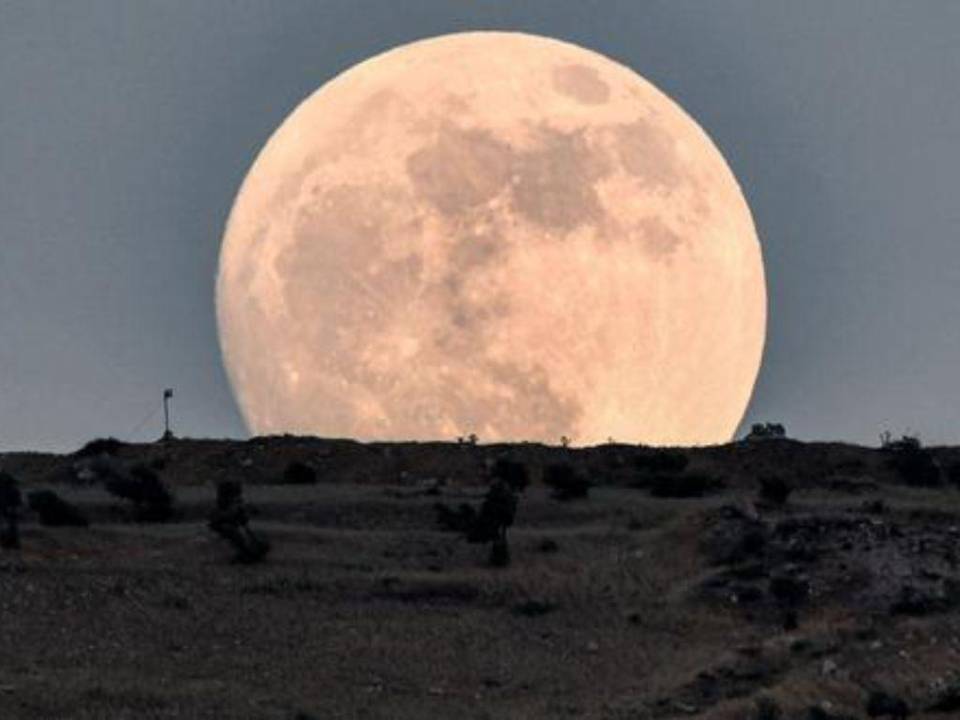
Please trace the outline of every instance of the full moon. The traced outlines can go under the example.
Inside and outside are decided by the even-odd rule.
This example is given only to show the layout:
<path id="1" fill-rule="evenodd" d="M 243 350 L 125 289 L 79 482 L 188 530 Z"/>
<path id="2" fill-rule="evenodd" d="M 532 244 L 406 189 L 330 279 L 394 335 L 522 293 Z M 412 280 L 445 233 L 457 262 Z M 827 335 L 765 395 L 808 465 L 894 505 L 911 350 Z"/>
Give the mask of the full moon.
<path id="1" fill-rule="evenodd" d="M 404 45 L 349 68 L 308 97 L 279 127 L 256 158 L 236 198 L 223 239 L 217 283 L 217 314 L 225 366 L 247 426 L 256 434 L 291 433 L 370 440 L 448 440 L 475 432 L 482 442 L 536 441 L 557 444 L 564 435 L 576 446 L 615 441 L 656 445 L 696 445 L 730 441 L 744 413 L 758 373 L 765 335 L 766 291 L 760 246 L 749 208 L 734 176 L 710 138 L 674 101 L 627 67 L 576 45 L 521 33 L 479 32 L 443 36 Z"/>

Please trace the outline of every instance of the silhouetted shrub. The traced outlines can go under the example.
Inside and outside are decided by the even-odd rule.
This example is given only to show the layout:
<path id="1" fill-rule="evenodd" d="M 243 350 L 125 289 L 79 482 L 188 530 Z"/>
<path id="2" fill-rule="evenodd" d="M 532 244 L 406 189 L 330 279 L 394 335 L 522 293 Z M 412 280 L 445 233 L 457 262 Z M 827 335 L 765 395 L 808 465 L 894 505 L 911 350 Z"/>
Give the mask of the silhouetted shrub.
<path id="1" fill-rule="evenodd" d="M 678 474 L 685 470 L 689 462 L 689 458 L 681 452 L 669 450 L 646 449 L 634 458 L 634 465 L 637 470 L 654 475 L 663 474 Z"/>
<path id="2" fill-rule="evenodd" d="M 506 480 L 498 479 L 492 483 L 478 511 L 472 506 L 463 502 L 456 511 L 441 503 L 436 503 L 434 507 L 437 514 L 437 522 L 446 530 L 463 533 L 469 543 L 493 543 L 491 550 L 490 561 L 493 566 L 500 567 L 508 565 L 510 561 L 510 554 L 507 539 L 507 530 L 513 523 L 516 513 L 518 498 L 517 494 Z"/>
<path id="3" fill-rule="evenodd" d="M 264 560 L 271 548 L 270 544 L 265 537 L 251 530 L 248 526 L 249 517 L 242 493 L 242 485 L 235 481 L 222 481 L 217 485 L 217 507 L 209 517 L 208 528 L 231 544 L 235 552 L 235 561 L 246 564 L 256 563 Z"/>
<path id="4" fill-rule="evenodd" d="M 502 480 L 507 483 L 514 492 L 521 493 L 528 487 L 530 481 L 528 471 L 526 465 L 520 462 L 501 458 L 496 460 L 492 473 L 494 478 Z"/>
<path id="5" fill-rule="evenodd" d="M 568 463 L 558 463 L 545 466 L 543 474 L 543 482 L 553 490 L 552 497 L 557 500 L 564 501 L 586 498 L 589 492 L 590 482 L 576 471 L 574 467 Z"/>
<path id="6" fill-rule="evenodd" d="M 761 502 L 771 505 L 781 506 L 785 504 L 794 488 L 779 476 L 765 476 L 760 478 L 759 498 Z"/>
<path id="7" fill-rule="evenodd" d="M 660 476 L 653 479 L 649 485 L 650 494 L 655 497 L 664 498 L 692 498 L 701 497 L 718 491 L 724 488 L 724 484 L 722 480 L 703 474 L 690 474 L 677 476 Z"/>
<path id="8" fill-rule="evenodd" d="M 89 524 L 87 519 L 76 506 L 60 497 L 56 492 L 48 490 L 41 490 L 28 493 L 28 504 L 31 510 L 38 514 L 40 523 L 45 526 L 62 527 L 70 526 L 77 527 L 85 527 Z"/>
<path id="9" fill-rule="evenodd" d="M 11 549 L 16 549 L 20 548 L 19 523 L 19 515 L 22 499 L 18 484 L 14 477 L 4 472 L 0 472 L 0 548 Z"/>
<path id="10" fill-rule="evenodd" d="M 783 439 L 787 436 L 783 425 L 779 423 L 771 423 L 754 423 L 745 439 L 750 441 L 761 440 Z"/>
<path id="11" fill-rule="evenodd" d="M 126 444 L 115 438 L 110 437 L 92 440 L 85 445 L 79 450 L 74 453 L 75 458 L 95 457 L 102 454 L 111 455 L 117 454 Z"/>
<path id="12" fill-rule="evenodd" d="M 313 484 L 317 483 L 317 474 L 314 468 L 302 462 L 294 461 L 289 464 L 286 468 L 283 475 L 283 482 L 286 484 L 302 485 Z"/>
<path id="13" fill-rule="evenodd" d="M 513 524 L 517 506 L 517 496 L 504 481 L 498 480 L 491 485 L 482 503 L 475 522 L 468 532 L 467 537 L 468 542 L 476 543 L 495 542 L 502 539 L 505 543 L 507 529 Z"/>
<path id="14" fill-rule="evenodd" d="M 146 466 L 138 465 L 131 470 L 129 476 L 110 479 L 105 483 L 105 488 L 110 494 L 132 503 L 134 510 L 134 519 L 138 522 L 166 522 L 173 517 L 173 497 L 156 473 Z"/>
<path id="15" fill-rule="evenodd" d="M 910 442 L 898 441 L 890 444 L 884 449 L 891 454 L 886 464 L 896 472 L 901 480 L 908 485 L 926 487 L 934 487 L 942 484 L 942 477 L 940 468 L 932 454 L 929 450 L 922 448 L 916 438 L 904 438 Z"/>

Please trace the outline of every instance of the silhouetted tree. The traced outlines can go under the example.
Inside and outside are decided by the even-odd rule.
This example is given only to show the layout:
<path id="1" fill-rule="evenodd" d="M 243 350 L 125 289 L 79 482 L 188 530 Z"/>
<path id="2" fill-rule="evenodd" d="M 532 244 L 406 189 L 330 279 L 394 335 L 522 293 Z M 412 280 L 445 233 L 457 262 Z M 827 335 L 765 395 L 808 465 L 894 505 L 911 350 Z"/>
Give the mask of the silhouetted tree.
<path id="1" fill-rule="evenodd" d="M 477 543 L 492 542 L 490 561 L 493 566 L 502 567 L 509 564 L 510 556 L 506 530 L 514 523 L 518 500 L 517 495 L 506 480 L 497 479 L 491 485 L 483 501 L 475 523 L 466 536 L 469 543 Z"/>
<path id="2" fill-rule="evenodd" d="M 779 423 L 754 423 L 751 427 L 750 431 L 746 437 L 747 440 L 755 440 L 782 439 L 786 437 L 785 427 Z"/>

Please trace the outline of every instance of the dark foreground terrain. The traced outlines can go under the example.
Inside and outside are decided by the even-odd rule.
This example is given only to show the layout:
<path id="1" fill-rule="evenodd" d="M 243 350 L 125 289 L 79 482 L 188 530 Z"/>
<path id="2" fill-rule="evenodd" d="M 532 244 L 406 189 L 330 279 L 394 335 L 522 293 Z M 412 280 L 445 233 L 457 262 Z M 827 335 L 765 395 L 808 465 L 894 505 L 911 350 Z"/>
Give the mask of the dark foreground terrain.
<path id="1" fill-rule="evenodd" d="M 21 550 L 0 550 L 0 719 L 298 718 L 608 718 L 612 720 L 686 717 L 770 720 L 888 717 L 960 718 L 960 450 L 877 449 L 771 440 L 665 452 L 617 444 L 577 451 L 536 445 L 379 444 L 272 437 L 242 442 L 180 440 L 114 448 L 107 455 L 0 455 L 0 469 L 19 479 L 22 492 L 52 488 L 90 520 L 89 528 L 44 526 L 30 509 L 23 513 Z M 438 526 L 435 504 L 479 503 L 492 461 L 502 455 L 525 463 L 534 481 L 522 496 L 510 539 L 512 562 L 506 569 L 487 566 L 488 550 Z M 274 545 L 264 563 L 232 563 L 230 548 L 206 528 L 218 480 L 242 480 L 254 527 Z M 176 497 L 170 522 L 137 523 L 123 501 L 104 490 L 103 475 L 140 462 L 154 468 Z M 544 466 L 566 462 L 593 484 L 586 498 L 560 502 L 541 481 Z"/>

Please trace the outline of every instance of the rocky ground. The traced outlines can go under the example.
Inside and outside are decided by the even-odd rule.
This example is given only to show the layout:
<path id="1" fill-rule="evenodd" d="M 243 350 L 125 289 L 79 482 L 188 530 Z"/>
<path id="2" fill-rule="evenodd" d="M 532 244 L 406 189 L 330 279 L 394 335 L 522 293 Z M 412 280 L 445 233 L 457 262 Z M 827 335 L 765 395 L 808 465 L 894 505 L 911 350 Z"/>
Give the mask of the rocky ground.
<path id="1" fill-rule="evenodd" d="M 865 448 L 774 440 L 668 451 L 621 445 L 576 450 L 538 445 L 373 444 L 284 437 L 239 442 L 178 440 L 70 455 L 0 454 L 0 469 L 18 478 L 22 492 L 51 489 L 89 519 L 89 527 L 53 527 L 31 509 L 23 513 L 21 550 L 0 550 L 0 718 L 238 718 L 290 720 L 316 718 L 724 718 L 749 720 L 890 717 L 960 718 L 960 449 Z M 479 504 L 498 456 L 523 462 L 534 481 L 521 498 L 510 540 L 512 563 L 506 568 L 488 567 L 486 549 L 440 527 L 435 505 Z M 264 563 L 235 564 L 229 547 L 206 528 L 219 480 L 242 480 L 254 527 L 274 546 Z M 138 522 L 130 504 L 105 490 L 107 478 L 140 464 L 153 469 L 174 494 L 174 515 L 168 522 Z M 567 463 L 592 484 L 586 498 L 560 502 L 541 481 L 546 465 Z"/>

